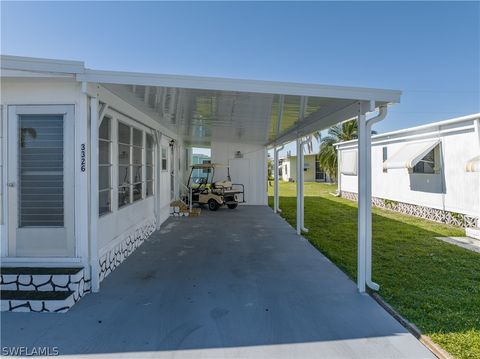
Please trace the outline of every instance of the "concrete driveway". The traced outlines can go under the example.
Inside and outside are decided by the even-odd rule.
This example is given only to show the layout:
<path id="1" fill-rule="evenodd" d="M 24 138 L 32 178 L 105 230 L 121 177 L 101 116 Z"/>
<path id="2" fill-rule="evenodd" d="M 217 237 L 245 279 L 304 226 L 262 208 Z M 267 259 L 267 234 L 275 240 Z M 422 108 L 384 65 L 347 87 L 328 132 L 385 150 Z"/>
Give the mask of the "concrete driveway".
<path id="1" fill-rule="evenodd" d="M 30 347 L 57 347 L 61 355 L 78 356 L 89 354 L 114 357 L 220 358 L 435 358 L 430 352 L 400 325 L 371 298 L 357 293 L 355 284 L 341 271 L 293 230 L 286 222 L 265 206 L 243 206 L 235 210 L 222 209 L 215 213 L 204 211 L 199 218 L 172 218 L 103 282 L 100 293 L 87 295 L 66 314 L 2 313 L 1 326 L 2 347 L 23 346 Z"/>

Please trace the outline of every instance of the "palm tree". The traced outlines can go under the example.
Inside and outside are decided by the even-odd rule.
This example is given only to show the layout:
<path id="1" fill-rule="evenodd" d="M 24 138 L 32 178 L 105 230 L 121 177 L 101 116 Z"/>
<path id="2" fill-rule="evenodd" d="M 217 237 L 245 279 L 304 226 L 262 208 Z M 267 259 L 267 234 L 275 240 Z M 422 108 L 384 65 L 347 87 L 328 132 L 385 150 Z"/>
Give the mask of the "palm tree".
<path id="1" fill-rule="evenodd" d="M 337 180 L 337 153 L 333 145 L 338 142 L 353 140 L 358 138 L 358 125 L 357 120 L 352 120 L 339 124 L 338 124 L 328 129 L 327 136 L 322 137 L 319 131 L 314 136 L 320 143 L 320 148 L 318 157 L 320 166 L 332 179 Z M 372 134 L 376 133 L 374 130 Z"/>

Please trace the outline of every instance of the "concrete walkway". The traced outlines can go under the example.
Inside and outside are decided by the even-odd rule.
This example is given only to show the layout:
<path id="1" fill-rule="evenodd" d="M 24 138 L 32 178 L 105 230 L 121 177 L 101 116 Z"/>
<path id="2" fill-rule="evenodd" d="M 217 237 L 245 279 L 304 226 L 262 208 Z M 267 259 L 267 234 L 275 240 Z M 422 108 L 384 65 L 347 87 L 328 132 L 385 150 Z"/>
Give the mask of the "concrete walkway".
<path id="1" fill-rule="evenodd" d="M 104 357 L 233 358 L 433 358 L 432 354 L 368 296 L 358 294 L 354 283 L 341 271 L 306 241 L 296 235 L 293 229 L 266 206 L 243 206 L 234 211 L 222 209 L 215 213 L 204 211 L 199 218 L 172 218 L 102 283 L 101 293 L 88 295 L 65 314 L 2 313 L 1 326 L 2 347 L 23 346 L 30 347 L 58 347 L 60 354 L 74 356 L 93 354 Z"/>

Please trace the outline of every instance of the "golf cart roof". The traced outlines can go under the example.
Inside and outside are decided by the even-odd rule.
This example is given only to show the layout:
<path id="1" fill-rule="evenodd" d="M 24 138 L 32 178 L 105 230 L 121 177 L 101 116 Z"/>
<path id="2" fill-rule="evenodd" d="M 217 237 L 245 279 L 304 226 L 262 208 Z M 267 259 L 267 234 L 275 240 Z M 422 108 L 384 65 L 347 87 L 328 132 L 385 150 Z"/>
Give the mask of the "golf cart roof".
<path id="1" fill-rule="evenodd" d="M 218 168 L 228 168 L 228 166 L 226 165 L 221 164 L 217 163 L 204 163 L 202 164 L 195 164 L 191 166 L 194 169 L 201 169 Z"/>

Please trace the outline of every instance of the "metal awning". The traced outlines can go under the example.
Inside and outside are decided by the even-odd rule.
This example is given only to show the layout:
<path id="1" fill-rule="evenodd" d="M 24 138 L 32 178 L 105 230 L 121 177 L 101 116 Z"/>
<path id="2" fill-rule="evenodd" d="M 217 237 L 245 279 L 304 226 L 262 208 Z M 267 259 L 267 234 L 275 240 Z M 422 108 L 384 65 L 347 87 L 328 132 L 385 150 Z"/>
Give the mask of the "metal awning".
<path id="1" fill-rule="evenodd" d="M 357 175 L 358 171 L 357 172 L 357 167 L 358 159 L 357 161 L 358 151 L 356 150 L 348 150 L 350 151 L 346 151 L 341 154 L 340 166 L 340 170 L 341 174 L 348 175 Z"/>
<path id="2" fill-rule="evenodd" d="M 161 123 L 182 136 L 185 141 L 192 145 L 209 145 L 211 140 L 268 145 L 275 144 L 279 145 L 354 117 L 358 114 L 359 102 L 368 102 L 373 101 L 376 107 L 399 101 L 399 92 L 390 90 L 384 93 L 380 90 L 344 88 L 328 86 L 241 80 L 203 78 L 197 77 L 176 77 L 177 87 L 156 86 L 160 83 L 172 85 L 176 80 L 159 75 L 142 76 L 108 76 L 89 70 L 85 75 L 77 75 L 78 79 L 100 83 L 109 90 L 141 110 L 149 114 Z"/>
<path id="3" fill-rule="evenodd" d="M 384 169 L 400 169 L 404 168 L 411 169 L 426 155 L 440 143 L 440 140 L 435 140 L 418 142 L 406 144 L 399 150 L 390 158 L 385 161 L 383 165 Z"/>
<path id="4" fill-rule="evenodd" d="M 480 172 L 480 155 L 474 157 L 467 162 L 465 166 L 465 171 L 468 172 Z"/>
<path id="5" fill-rule="evenodd" d="M 167 75 L 148 73 L 90 70 L 85 68 L 84 62 L 20 57 L 1 55 L 2 76 L 26 76 L 33 73 L 48 76 L 72 76 L 78 81 L 101 85 L 180 136 L 189 145 L 209 145 L 212 140 L 267 145 L 280 145 L 359 115 L 359 102 L 371 111 L 376 107 L 399 102 L 401 91 L 392 90 L 311 84 L 191 76 Z"/>

